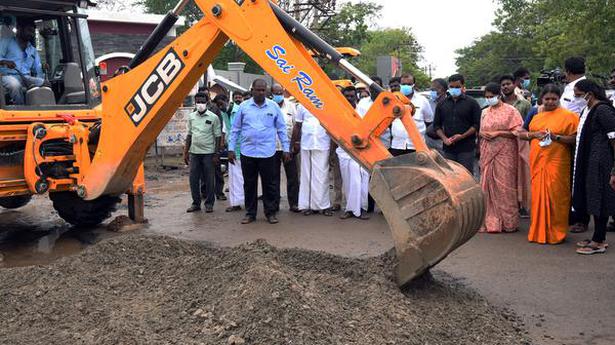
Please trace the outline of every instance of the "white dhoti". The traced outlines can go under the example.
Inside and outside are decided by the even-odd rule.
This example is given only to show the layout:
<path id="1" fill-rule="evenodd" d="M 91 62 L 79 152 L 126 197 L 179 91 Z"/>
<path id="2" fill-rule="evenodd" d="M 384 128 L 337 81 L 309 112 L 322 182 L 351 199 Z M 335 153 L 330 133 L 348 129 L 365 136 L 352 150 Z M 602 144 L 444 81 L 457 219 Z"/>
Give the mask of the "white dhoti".
<path id="1" fill-rule="evenodd" d="M 231 207 L 238 206 L 244 206 L 244 182 L 242 172 L 241 163 L 239 157 L 238 157 L 233 164 L 228 163 L 229 169 L 229 179 L 228 183 L 229 187 L 229 202 Z"/>
<path id="2" fill-rule="evenodd" d="M 331 208 L 329 189 L 329 150 L 301 150 L 301 170 L 300 179 L 299 202 L 298 209 L 305 210 L 312 210 L 319 211 Z"/>
<path id="3" fill-rule="evenodd" d="M 342 181 L 346 202 L 345 211 L 353 213 L 355 217 L 360 217 L 362 210 L 367 210 L 368 206 L 369 173 L 345 152 L 338 149 L 337 153 L 339 158 L 340 169 L 342 177 Z"/>

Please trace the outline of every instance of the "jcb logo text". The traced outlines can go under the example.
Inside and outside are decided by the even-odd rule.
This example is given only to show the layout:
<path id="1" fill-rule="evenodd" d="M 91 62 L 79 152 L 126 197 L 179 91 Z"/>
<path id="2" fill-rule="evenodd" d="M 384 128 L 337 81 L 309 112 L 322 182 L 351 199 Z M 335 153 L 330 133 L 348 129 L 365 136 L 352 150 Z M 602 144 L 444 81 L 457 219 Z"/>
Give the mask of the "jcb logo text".
<path id="1" fill-rule="evenodd" d="M 162 60 L 131 99 L 125 107 L 125 111 L 136 126 L 138 126 L 175 79 L 185 66 L 175 51 L 171 48 Z"/>

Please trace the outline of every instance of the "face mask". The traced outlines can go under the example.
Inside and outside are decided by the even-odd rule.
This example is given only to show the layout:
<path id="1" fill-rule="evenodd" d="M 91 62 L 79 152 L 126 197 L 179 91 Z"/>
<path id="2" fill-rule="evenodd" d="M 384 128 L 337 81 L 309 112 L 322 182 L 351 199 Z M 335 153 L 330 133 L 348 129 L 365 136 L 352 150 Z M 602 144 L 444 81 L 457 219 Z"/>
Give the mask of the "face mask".
<path id="1" fill-rule="evenodd" d="M 575 102 L 582 107 L 586 107 L 588 103 L 588 102 L 585 98 L 585 96 L 577 97 L 575 95 Z"/>
<path id="2" fill-rule="evenodd" d="M 487 104 L 490 106 L 494 106 L 498 104 L 499 102 L 499 98 L 496 96 L 495 96 L 491 98 L 486 98 Z"/>
<path id="3" fill-rule="evenodd" d="M 273 95 L 272 100 L 277 103 L 279 104 L 283 102 L 284 100 L 284 96 L 282 95 Z"/>
<path id="4" fill-rule="evenodd" d="M 460 88 L 449 88 L 449 94 L 453 97 L 458 97 L 462 95 L 462 89 Z"/>
<path id="5" fill-rule="evenodd" d="M 550 131 L 547 130 L 547 135 L 539 142 L 539 146 L 542 147 L 547 147 L 551 145 L 552 144 L 552 140 Z"/>
<path id="6" fill-rule="evenodd" d="M 521 84 L 522 88 L 527 90 L 529 88 L 531 81 L 530 79 L 524 79 Z"/>
<path id="7" fill-rule="evenodd" d="M 438 97 L 438 95 L 437 91 L 433 90 L 431 90 L 430 93 L 430 97 L 432 101 L 436 101 Z"/>
<path id="8" fill-rule="evenodd" d="M 200 113 L 204 113 L 206 110 L 206 104 L 202 103 L 197 103 L 196 106 L 197 111 Z"/>
<path id="9" fill-rule="evenodd" d="M 414 85 L 407 85 L 405 84 L 400 86 L 400 92 L 406 96 L 410 96 L 414 91 Z"/>

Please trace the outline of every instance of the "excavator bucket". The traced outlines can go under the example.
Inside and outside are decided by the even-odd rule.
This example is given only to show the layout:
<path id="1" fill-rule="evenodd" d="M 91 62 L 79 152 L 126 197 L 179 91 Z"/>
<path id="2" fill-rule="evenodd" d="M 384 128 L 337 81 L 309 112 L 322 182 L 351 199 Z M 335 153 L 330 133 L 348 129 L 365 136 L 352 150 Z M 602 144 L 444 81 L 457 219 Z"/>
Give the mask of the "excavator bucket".
<path id="1" fill-rule="evenodd" d="M 442 260 L 451 252 L 469 240 L 478 230 L 484 219 L 484 204 L 482 191 L 469 172 L 462 166 L 452 161 L 448 161 L 435 151 L 425 151 L 396 157 L 378 162 L 373 170 L 370 185 L 370 193 L 382 210 L 389 224 L 395 244 L 398 261 L 396 272 L 398 283 L 402 287 Z"/>

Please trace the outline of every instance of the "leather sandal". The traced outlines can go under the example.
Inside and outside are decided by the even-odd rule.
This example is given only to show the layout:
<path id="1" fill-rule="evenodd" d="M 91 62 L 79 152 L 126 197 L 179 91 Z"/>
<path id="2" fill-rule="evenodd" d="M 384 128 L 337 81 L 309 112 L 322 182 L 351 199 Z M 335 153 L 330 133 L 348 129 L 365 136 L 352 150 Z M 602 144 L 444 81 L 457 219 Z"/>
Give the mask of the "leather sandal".
<path id="1" fill-rule="evenodd" d="M 594 242 L 591 243 L 593 243 L 581 248 L 579 248 L 575 251 L 579 254 L 584 255 L 589 255 L 606 253 L 607 247 L 603 244 L 598 244 Z"/>
<path id="2" fill-rule="evenodd" d="M 592 241 L 590 239 L 587 239 L 580 241 L 576 243 L 576 245 L 579 249 L 580 248 L 586 247 L 590 245 Z M 609 244 L 608 243 L 604 243 L 604 247 L 607 248 L 608 248 Z"/>

